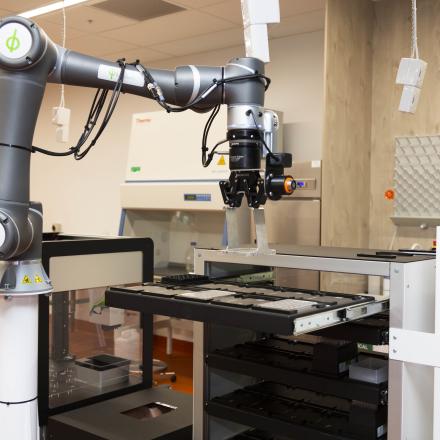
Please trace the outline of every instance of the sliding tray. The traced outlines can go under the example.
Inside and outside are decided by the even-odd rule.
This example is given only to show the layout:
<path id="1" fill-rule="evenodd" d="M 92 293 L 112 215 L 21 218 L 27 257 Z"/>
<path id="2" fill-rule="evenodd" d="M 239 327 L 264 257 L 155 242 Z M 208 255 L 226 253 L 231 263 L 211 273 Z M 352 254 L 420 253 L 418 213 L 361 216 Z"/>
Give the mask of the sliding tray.
<path id="1" fill-rule="evenodd" d="M 248 285 L 217 283 L 210 283 L 192 286 L 186 284 L 182 286 L 156 283 L 148 283 L 133 287 L 112 287 L 106 291 L 106 305 L 113 307 L 191 320 L 232 326 L 285 335 L 299 335 L 382 312 L 388 309 L 388 300 L 378 300 L 373 296 L 338 294 L 323 292 L 271 287 L 257 287 Z"/>
<path id="2" fill-rule="evenodd" d="M 270 439 L 279 437 L 296 440 L 384 440 L 387 430 L 386 423 L 387 407 L 377 407 L 321 394 L 271 383 L 260 383 L 260 384 L 244 388 L 223 396 L 217 397 L 207 402 L 206 409 L 210 415 L 270 433 L 274 437 L 265 437 Z"/>
<path id="3" fill-rule="evenodd" d="M 388 386 L 387 380 L 381 383 L 374 383 L 350 379 L 348 373 L 349 364 L 358 357 L 357 350 L 353 351 L 350 343 L 341 343 L 340 347 L 335 347 L 341 353 L 338 360 L 332 353 L 324 358 L 323 353 L 329 353 L 327 344 L 320 343 L 314 344 L 278 338 L 266 338 L 264 339 L 214 351 L 207 356 L 207 362 L 210 367 L 217 369 L 260 378 L 266 381 L 270 381 L 317 392 L 325 390 L 326 394 L 345 399 L 359 401 L 374 405 L 383 405 L 387 404 Z M 358 360 L 371 359 L 376 359 L 372 356 L 361 354 Z M 333 374 L 329 374 L 333 368 Z"/>

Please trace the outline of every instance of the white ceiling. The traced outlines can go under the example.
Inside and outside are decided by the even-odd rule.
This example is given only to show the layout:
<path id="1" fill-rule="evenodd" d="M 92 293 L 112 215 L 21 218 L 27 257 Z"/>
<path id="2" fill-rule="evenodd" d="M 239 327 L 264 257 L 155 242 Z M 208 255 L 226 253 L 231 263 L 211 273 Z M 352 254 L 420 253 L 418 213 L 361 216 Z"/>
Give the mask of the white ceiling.
<path id="1" fill-rule="evenodd" d="M 105 0 L 89 0 L 83 4 L 66 9 L 67 19 L 67 47 L 87 54 L 114 59 L 124 56 L 128 60 L 141 59 L 144 63 L 234 46 L 243 45 L 242 19 L 241 15 L 240 0 L 165 0 L 169 2 L 184 7 L 184 11 L 139 22 L 92 6 Z M 280 0 L 282 20 L 280 24 L 270 25 L 270 37 L 276 38 L 324 29 L 324 8 L 325 0 Z M 50 3 L 50 0 L 0 0 L 0 16 L 8 16 Z M 36 20 L 56 43 L 60 44 L 62 39 L 62 13 L 58 11 L 37 18 Z"/>

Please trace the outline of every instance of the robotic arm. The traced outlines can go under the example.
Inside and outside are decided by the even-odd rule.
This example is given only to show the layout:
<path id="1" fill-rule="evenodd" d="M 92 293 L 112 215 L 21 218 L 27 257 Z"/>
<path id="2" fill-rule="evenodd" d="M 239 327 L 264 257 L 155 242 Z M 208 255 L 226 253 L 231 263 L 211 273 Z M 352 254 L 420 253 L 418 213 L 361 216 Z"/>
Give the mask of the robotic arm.
<path id="1" fill-rule="evenodd" d="M 223 67 L 182 66 L 173 71 L 152 69 L 147 72 L 138 65 L 125 65 L 121 76 L 122 65 L 66 50 L 54 44 L 36 24 L 22 17 L 9 17 L 0 22 L 0 142 L 0 260 L 31 260 L 40 258 L 41 246 L 33 243 L 41 243 L 41 206 L 29 203 L 29 174 L 33 135 L 46 84 L 48 82 L 112 90 L 117 82 L 122 80 L 121 91 L 157 100 L 163 104 L 190 108 L 195 111 L 205 112 L 225 103 L 228 107 L 227 140 L 229 144 L 231 174 L 229 180 L 220 182 L 220 187 L 225 203 L 231 207 L 239 207 L 245 195 L 249 206 L 255 208 L 265 203 L 266 199 L 279 199 L 283 195 L 292 193 L 295 188 L 295 182 L 291 176 L 284 176 L 284 168 L 291 166 L 291 156 L 287 154 L 274 154 L 269 151 L 266 157 L 266 167 L 264 175 L 260 173 L 263 146 L 268 149 L 263 137 L 265 92 L 267 79 L 264 75 L 264 63 L 256 58 L 234 58 Z M 5 288 L 0 284 L 0 291 Z"/>
<path id="2" fill-rule="evenodd" d="M 38 151 L 59 155 L 75 154 L 75 158 L 83 158 L 90 148 L 80 151 L 97 119 L 106 97 L 106 90 L 113 90 L 113 95 L 98 134 L 102 132 L 111 115 L 120 92 L 133 94 L 153 99 L 169 111 L 188 109 L 204 112 L 214 109 L 208 121 L 208 128 L 220 104 L 228 105 L 228 123 L 226 140 L 229 144 L 231 174 L 229 180 L 219 183 L 225 203 L 232 207 L 239 207 L 245 195 L 249 206 L 256 208 L 266 202 L 266 198 L 277 199 L 294 191 L 295 185 L 293 178 L 284 174 L 284 168 L 291 165 L 291 156 L 267 152 L 264 174 L 260 173 L 263 147 L 268 150 L 264 140 L 264 99 L 267 79 L 264 75 L 264 63 L 256 58 L 234 58 L 223 67 L 205 67 L 187 66 L 179 67 L 174 71 L 146 69 L 137 64 L 113 63 L 66 50 L 54 44 L 36 24 L 22 17 L 10 17 L 0 21 L 0 346 L 0 414 L 1 436 L 13 440 L 33 440 L 37 439 L 38 415 L 37 403 L 38 295 L 52 292 L 52 286 L 41 264 L 42 238 L 42 206 L 29 200 L 30 162 L 31 154 Z M 98 97 L 98 105 L 90 114 L 86 129 L 77 145 L 65 153 L 49 152 L 33 146 L 32 141 L 39 111 L 47 82 L 98 88 L 105 91 Z M 212 159 L 213 151 L 208 157 L 205 141 L 203 147 L 204 166 Z"/>

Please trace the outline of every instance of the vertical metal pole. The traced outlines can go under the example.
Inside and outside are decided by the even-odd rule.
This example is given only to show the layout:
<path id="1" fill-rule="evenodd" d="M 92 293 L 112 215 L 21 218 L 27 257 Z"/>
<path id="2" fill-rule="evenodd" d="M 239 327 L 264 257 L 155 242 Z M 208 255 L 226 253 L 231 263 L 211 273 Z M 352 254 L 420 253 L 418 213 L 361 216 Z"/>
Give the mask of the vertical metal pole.
<path id="1" fill-rule="evenodd" d="M 225 207 L 226 222 L 227 234 L 227 241 L 228 249 L 237 249 L 241 246 L 241 242 L 239 234 L 240 229 L 239 226 L 238 212 L 237 208 Z"/>
<path id="2" fill-rule="evenodd" d="M 434 438 L 433 433 L 435 415 L 433 405 L 435 381 L 433 368 L 413 363 L 391 360 L 389 366 L 389 440 L 430 439 Z M 433 259 L 403 264 L 391 264 L 390 289 L 390 327 L 400 329 L 425 333 L 435 333 L 435 310 L 436 306 L 434 301 L 435 267 Z M 399 343 L 405 344 L 406 340 Z"/>
<path id="3" fill-rule="evenodd" d="M 389 387 L 388 416 L 388 428 L 389 438 L 393 440 L 404 440 L 403 433 L 403 394 L 404 366 L 403 362 L 391 360 L 389 362 Z M 399 264 L 391 264 L 390 273 L 390 327 L 399 328 L 403 328 L 404 294 L 404 274 L 403 265 Z"/>
<path id="4" fill-rule="evenodd" d="M 204 411 L 205 370 L 204 367 L 204 323 L 200 322 L 193 322 L 193 399 L 193 440 L 204 440 L 204 429 L 205 425 L 204 420 L 205 416 Z M 205 275 L 205 263 L 198 253 L 196 248 L 194 258 L 195 263 L 194 270 L 195 274 L 201 275 Z M 228 209 L 226 213 L 228 216 Z"/>
<path id="5" fill-rule="evenodd" d="M 55 361 L 63 361 L 70 360 L 73 358 L 69 351 L 70 346 L 69 337 L 69 292 L 58 292 L 52 296 L 52 326 L 53 330 L 52 335 L 52 359 Z"/>
<path id="6" fill-rule="evenodd" d="M 256 229 L 257 249 L 259 253 L 263 253 L 267 254 L 269 253 L 273 253 L 269 248 L 266 225 L 265 220 L 265 215 L 264 208 L 259 208 L 253 210 L 255 225 Z"/>
<path id="7" fill-rule="evenodd" d="M 434 368 L 434 372 L 433 407 L 433 440 L 440 440 L 440 368 Z M 436 256 L 436 271 L 435 294 L 435 333 L 437 337 L 440 337 L 440 251 L 437 247 Z M 440 227 L 437 227 L 436 234 L 437 243 L 440 243 Z"/>

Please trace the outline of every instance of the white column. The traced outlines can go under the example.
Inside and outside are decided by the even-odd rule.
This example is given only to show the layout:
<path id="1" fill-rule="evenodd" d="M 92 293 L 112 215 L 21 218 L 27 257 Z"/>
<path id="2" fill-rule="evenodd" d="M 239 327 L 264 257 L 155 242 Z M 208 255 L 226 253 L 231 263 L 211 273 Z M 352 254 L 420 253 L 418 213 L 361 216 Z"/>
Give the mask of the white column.
<path id="1" fill-rule="evenodd" d="M 37 395 L 38 363 L 38 296 L 18 296 L 7 299 L 0 295 L 0 402 L 13 403 L 9 405 L 0 403 L 0 439 L 9 440 L 39 440 Z M 12 404 L 16 402 L 28 402 L 20 404 Z"/>
<path id="2" fill-rule="evenodd" d="M 433 424 L 433 440 L 440 440 L 440 368 L 434 368 L 434 387 Z M 436 274 L 435 297 L 435 332 L 437 336 L 440 336 L 440 250 L 437 246 L 436 257 Z M 440 227 L 437 227 L 436 237 L 438 246 L 440 242 Z"/>

